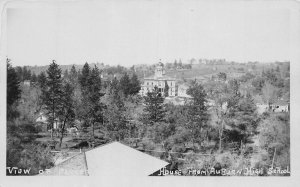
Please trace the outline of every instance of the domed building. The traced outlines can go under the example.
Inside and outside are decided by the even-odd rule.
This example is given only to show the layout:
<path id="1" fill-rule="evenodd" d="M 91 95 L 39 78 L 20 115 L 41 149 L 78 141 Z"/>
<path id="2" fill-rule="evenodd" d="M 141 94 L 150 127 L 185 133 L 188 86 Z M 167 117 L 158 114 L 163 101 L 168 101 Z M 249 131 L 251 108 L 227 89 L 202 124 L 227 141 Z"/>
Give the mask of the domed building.
<path id="1" fill-rule="evenodd" d="M 163 96 L 166 82 L 169 88 L 168 94 L 170 97 L 177 96 L 177 91 L 176 78 L 169 77 L 165 75 L 164 63 L 160 62 L 156 65 L 155 70 L 155 74 L 152 76 L 144 78 L 144 82 L 141 86 L 141 89 L 140 94 L 145 97 L 148 92 L 153 90 L 156 85 L 161 93 Z"/>

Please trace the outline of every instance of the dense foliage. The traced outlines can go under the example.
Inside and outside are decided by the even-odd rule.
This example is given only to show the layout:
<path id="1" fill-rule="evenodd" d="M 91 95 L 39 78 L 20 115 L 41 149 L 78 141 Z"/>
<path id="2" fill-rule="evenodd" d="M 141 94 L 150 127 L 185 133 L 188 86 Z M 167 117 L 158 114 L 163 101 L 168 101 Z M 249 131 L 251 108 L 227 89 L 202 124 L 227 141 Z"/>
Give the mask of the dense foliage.
<path id="1" fill-rule="evenodd" d="M 188 168 L 195 168 L 205 170 L 213 167 L 234 170 L 250 167 L 258 169 L 263 168 L 263 173 L 256 175 L 269 175 L 265 171 L 272 167 L 279 167 L 284 168 L 290 166 L 290 141 L 289 136 L 290 130 L 289 111 L 275 112 L 274 105 L 279 102 L 289 102 L 289 64 L 270 65 L 265 69 L 259 67 L 257 63 L 244 65 L 229 63 L 224 67 L 239 73 L 244 72 L 241 76 L 236 77 L 232 75 L 216 61 L 209 62 L 205 68 L 210 68 L 213 75 L 204 81 L 200 81 L 195 78 L 190 80 L 186 79 L 180 80 L 189 86 L 186 92 L 191 98 L 185 98 L 181 105 L 169 100 L 177 101 L 177 97 L 173 98 L 168 96 L 169 86 L 166 80 L 163 92 L 155 86 L 143 97 L 139 94 L 142 82 L 141 77 L 154 71 L 154 67 L 150 66 L 145 68 L 136 66 L 126 68 L 121 66 L 111 67 L 86 63 L 80 67 L 73 65 L 68 70 L 54 61 L 35 77 L 35 73 L 30 73 L 29 67 L 19 67 L 13 68 L 8 62 L 7 97 L 8 134 L 7 145 L 7 166 L 23 168 L 32 167 L 32 174 L 37 174 L 39 170 L 54 166 L 51 149 L 63 150 L 84 148 L 88 149 L 109 141 L 120 141 L 147 153 L 168 161 L 183 171 L 183 175 L 188 175 Z M 172 63 L 167 63 L 165 68 L 182 76 L 186 70 L 193 70 L 192 64 L 183 64 L 180 59 Z M 46 115 L 48 126 L 46 130 L 42 130 L 43 125 L 38 125 L 38 119 Z M 259 106 L 264 104 L 268 106 L 264 112 L 259 112 Z M 69 129 L 78 129 L 78 133 L 70 133 Z M 31 85 L 25 84 L 25 80 L 31 80 Z M 251 71 L 245 73 L 250 67 Z"/>

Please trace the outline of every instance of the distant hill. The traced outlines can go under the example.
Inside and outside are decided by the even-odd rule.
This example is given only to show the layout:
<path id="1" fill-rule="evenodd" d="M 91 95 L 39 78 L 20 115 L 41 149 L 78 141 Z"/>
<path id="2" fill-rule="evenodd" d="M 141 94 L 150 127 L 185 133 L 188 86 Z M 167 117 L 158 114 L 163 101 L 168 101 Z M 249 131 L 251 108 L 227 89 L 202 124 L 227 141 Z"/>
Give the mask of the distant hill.
<path id="1" fill-rule="evenodd" d="M 44 71 L 45 73 L 49 66 L 49 65 L 45 66 L 26 66 L 31 72 L 36 74 L 37 75 Z M 99 63 L 92 63 L 90 64 L 89 62 L 90 67 L 94 67 L 96 65 L 99 69 L 103 69 L 106 67 L 103 64 Z M 62 70 L 63 73 L 66 70 L 70 70 L 72 68 L 73 64 L 69 65 L 60 65 L 60 67 Z M 74 64 L 75 67 L 77 71 L 82 69 L 84 64 L 78 65 Z"/>

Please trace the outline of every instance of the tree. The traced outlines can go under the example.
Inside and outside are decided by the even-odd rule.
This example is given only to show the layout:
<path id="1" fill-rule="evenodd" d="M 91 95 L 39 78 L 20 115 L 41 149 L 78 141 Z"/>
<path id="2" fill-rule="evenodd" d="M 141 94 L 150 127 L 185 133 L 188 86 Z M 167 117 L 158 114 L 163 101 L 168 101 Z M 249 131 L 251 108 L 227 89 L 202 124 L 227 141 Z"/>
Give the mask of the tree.
<path id="1" fill-rule="evenodd" d="M 207 122 L 209 118 L 208 109 L 206 105 L 207 101 L 206 98 L 207 96 L 205 91 L 202 85 L 197 83 L 196 81 L 193 81 L 190 87 L 188 88 L 187 93 L 188 95 L 192 96 L 192 100 L 187 103 L 187 108 L 188 112 L 189 120 L 187 123 L 187 127 L 191 134 L 191 138 L 193 145 L 195 142 L 199 142 L 204 139 L 203 138 L 203 131 L 207 126 Z"/>
<path id="2" fill-rule="evenodd" d="M 117 78 L 115 77 L 114 77 L 110 85 L 110 91 L 112 91 L 116 90 L 120 91 L 119 84 L 119 82 Z"/>
<path id="3" fill-rule="evenodd" d="M 100 123 L 103 122 L 103 106 L 101 102 L 101 98 L 103 95 L 101 92 L 101 81 L 100 72 L 96 65 L 91 71 L 87 62 L 82 70 L 82 74 L 80 78 L 80 82 L 82 94 L 81 102 L 84 103 L 84 104 L 81 116 L 84 120 L 86 124 L 86 126 L 91 126 L 92 128 L 92 138 L 94 138 L 94 135 L 95 125 Z"/>
<path id="4" fill-rule="evenodd" d="M 146 93 L 148 94 L 144 97 L 145 101 L 144 102 L 146 106 L 145 105 L 144 111 L 146 114 L 146 120 L 152 124 L 156 122 L 163 122 L 165 117 L 165 111 L 166 113 L 164 106 L 164 99 L 159 91 L 157 86 L 155 86 L 153 91 Z"/>
<path id="5" fill-rule="evenodd" d="M 130 92 L 128 92 L 132 95 L 138 94 L 141 88 L 140 83 L 136 74 L 134 73 L 131 78 L 130 81 Z"/>
<path id="6" fill-rule="evenodd" d="M 9 120 L 16 117 L 18 113 L 17 112 L 13 106 L 18 100 L 21 96 L 20 82 L 16 73 L 14 69 L 9 62 L 11 61 L 8 58 L 7 60 L 7 119 Z"/>
<path id="7" fill-rule="evenodd" d="M 82 72 L 81 70 L 81 74 L 79 78 L 79 85 L 80 83 L 82 93 L 85 94 L 85 92 L 87 92 L 88 83 L 88 79 L 90 75 L 91 71 L 90 73 L 90 67 L 88 63 L 86 62 L 83 67 Z"/>
<path id="8" fill-rule="evenodd" d="M 227 76 L 226 73 L 222 72 L 219 72 L 217 76 L 218 78 L 219 79 L 217 80 L 226 81 Z"/>
<path id="9" fill-rule="evenodd" d="M 69 75 L 71 83 L 75 85 L 77 84 L 78 74 L 76 69 L 74 65 L 73 64 L 70 71 L 70 75 Z"/>
<path id="10" fill-rule="evenodd" d="M 121 77 L 120 82 L 120 88 L 123 92 L 126 98 L 130 93 L 131 88 L 130 81 L 128 74 L 125 72 L 125 74 Z"/>
<path id="11" fill-rule="evenodd" d="M 231 128 L 228 132 L 229 139 L 233 141 L 233 142 L 237 142 L 241 147 L 245 144 L 250 142 L 251 141 L 251 137 L 254 136 L 257 132 L 256 130 L 258 125 L 259 119 L 256 108 L 256 106 L 250 94 L 246 94 L 248 95 L 242 97 L 242 96 L 239 95 L 233 96 L 232 95 L 228 103 L 227 123 Z"/>
<path id="12" fill-rule="evenodd" d="M 23 81 L 26 80 L 30 80 L 31 78 L 31 71 L 29 69 L 28 70 L 26 66 L 24 66 L 22 71 L 23 75 Z"/>
<path id="13" fill-rule="evenodd" d="M 119 140 L 119 141 L 124 138 L 127 129 L 126 124 L 126 120 L 124 102 L 123 102 L 125 98 L 124 99 L 123 94 L 119 89 L 119 88 L 114 86 L 110 86 L 110 88 L 109 93 L 104 96 L 105 97 L 104 99 L 106 107 L 104 111 L 107 130 L 111 138 L 115 140 Z"/>
<path id="14" fill-rule="evenodd" d="M 101 92 L 101 80 L 100 73 L 99 69 L 95 66 L 92 70 L 91 74 L 88 80 L 89 84 L 89 94 L 88 92 L 89 98 L 89 107 L 90 105 L 89 112 L 89 116 L 92 127 L 92 135 L 94 138 L 94 132 L 95 124 L 97 123 L 101 123 L 103 119 L 103 115 L 102 110 L 103 110 L 103 106 L 101 102 L 101 98 L 103 95 Z"/>
<path id="15" fill-rule="evenodd" d="M 182 68 L 182 63 L 181 59 L 179 59 L 178 66 L 180 68 Z"/>
<path id="16" fill-rule="evenodd" d="M 263 87 L 265 83 L 265 81 L 262 77 L 258 76 L 259 77 L 255 77 L 252 81 L 252 85 L 256 90 L 258 93 L 261 93 Z"/>
<path id="17" fill-rule="evenodd" d="M 22 67 L 18 66 L 15 68 L 16 75 L 17 73 L 18 79 L 19 81 L 23 81 L 24 80 L 23 77 L 23 71 Z M 10 61 L 9 58 L 8 60 Z"/>
<path id="18" fill-rule="evenodd" d="M 61 130 L 61 134 L 59 146 L 61 148 L 63 138 L 66 126 L 66 124 L 71 122 L 74 120 L 75 116 L 74 99 L 73 100 L 74 89 L 71 85 L 71 84 L 67 82 L 63 85 L 62 92 L 63 90 L 62 95 L 61 101 L 62 103 L 62 107 L 59 113 L 59 118 L 62 123 Z"/>
<path id="19" fill-rule="evenodd" d="M 169 95 L 169 87 L 167 81 L 165 81 L 164 95 L 164 97 L 168 97 Z"/>
<path id="20" fill-rule="evenodd" d="M 210 97 L 214 102 L 215 103 L 212 108 L 217 118 L 216 123 L 217 126 L 216 129 L 218 131 L 219 145 L 219 152 L 223 151 L 222 150 L 222 142 L 224 139 L 224 132 L 227 118 L 226 117 L 228 107 L 227 109 L 227 107 L 229 96 L 229 90 L 227 86 L 228 85 L 223 82 L 210 82 L 207 84 L 211 84 L 208 88 Z"/>
<path id="21" fill-rule="evenodd" d="M 174 65 L 173 64 L 174 68 L 178 68 L 177 67 L 178 64 L 176 59 L 175 58 Z"/>
<path id="22" fill-rule="evenodd" d="M 31 83 L 33 83 L 37 82 L 37 77 L 35 73 L 33 73 L 31 77 L 31 81 L 30 79 Z"/>
<path id="23" fill-rule="evenodd" d="M 53 137 L 53 130 L 54 124 L 58 121 L 59 113 L 61 109 L 62 105 L 62 96 L 63 94 L 62 85 L 61 68 L 60 70 L 58 63 L 57 65 L 54 59 L 52 63 L 47 70 L 47 74 L 46 89 L 42 91 L 42 97 L 46 112 L 46 116 L 48 117 L 48 122 L 52 131 L 51 133 L 51 137 Z"/>
<path id="24" fill-rule="evenodd" d="M 230 92 L 231 92 L 233 96 L 239 95 L 240 94 L 239 89 L 240 86 L 239 83 L 236 79 L 233 79 L 229 81 L 229 86 Z"/>
<path id="25" fill-rule="evenodd" d="M 269 105 L 269 109 L 270 108 L 272 104 L 276 101 L 277 97 L 277 95 L 278 89 L 271 84 L 267 82 L 262 89 L 263 98 L 265 102 Z"/>
<path id="26" fill-rule="evenodd" d="M 66 69 L 63 74 L 63 76 L 66 80 L 67 79 L 69 78 L 69 74 L 68 69 Z"/>
<path id="27" fill-rule="evenodd" d="M 46 86 L 47 78 L 45 74 L 45 72 L 42 72 L 38 75 L 37 80 L 38 84 L 42 91 Z"/>
<path id="28" fill-rule="evenodd" d="M 289 114 L 283 113 L 280 114 L 273 114 L 267 118 L 263 120 L 260 124 L 258 128 L 259 132 L 258 138 L 260 147 L 265 150 L 269 153 L 270 160 L 274 160 L 274 163 L 269 163 L 270 166 L 271 164 L 275 167 L 280 167 L 284 168 L 288 166 L 289 168 L 290 164 L 290 123 Z"/>
<path id="29" fill-rule="evenodd" d="M 22 121 L 20 125 L 17 125 L 13 123 L 9 122 L 10 123 L 7 127 L 7 138 L 6 161 L 6 166 L 11 168 L 16 167 L 26 169 L 30 168 L 30 172 L 29 175 L 37 175 L 39 172 L 39 170 L 45 170 L 46 168 L 50 168 L 54 166 L 54 161 L 50 152 L 50 148 L 46 148 L 46 146 L 35 142 L 36 135 L 37 131 L 34 124 L 25 122 Z M 16 173 L 10 173 L 7 169 L 7 175 L 20 175 L 19 173 L 15 174 Z"/>

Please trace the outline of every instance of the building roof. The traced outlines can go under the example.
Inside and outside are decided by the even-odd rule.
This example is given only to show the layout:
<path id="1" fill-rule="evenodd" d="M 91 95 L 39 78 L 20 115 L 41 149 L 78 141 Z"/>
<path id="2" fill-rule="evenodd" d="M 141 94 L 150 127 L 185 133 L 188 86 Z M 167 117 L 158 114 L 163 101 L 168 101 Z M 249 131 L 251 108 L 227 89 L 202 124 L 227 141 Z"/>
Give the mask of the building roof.
<path id="1" fill-rule="evenodd" d="M 114 176 L 132 176 L 136 177 L 143 176 L 148 176 L 169 164 L 166 162 L 157 158 L 141 152 L 123 144 L 118 142 L 112 142 L 88 151 L 84 153 L 79 154 L 60 164 L 52 168 L 52 175 L 62 175 L 57 171 L 60 169 L 66 170 L 70 170 L 70 172 L 64 172 L 67 173 L 72 173 L 73 170 L 78 171 L 75 173 L 80 173 L 81 175 L 98 176 L 105 176 L 109 177 Z"/>
<path id="2" fill-rule="evenodd" d="M 283 100 L 279 100 L 277 101 L 272 105 L 286 106 L 289 104 L 288 101 Z"/>
<path id="3" fill-rule="evenodd" d="M 45 172 L 39 175 L 43 176 L 87 176 L 88 174 L 87 169 L 87 165 L 85 159 L 85 155 L 82 151 L 82 153 L 78 153 L 78 154 L 58 164 L 54 167 L 49 169 L 50 170 L 43 171 Z"/>

